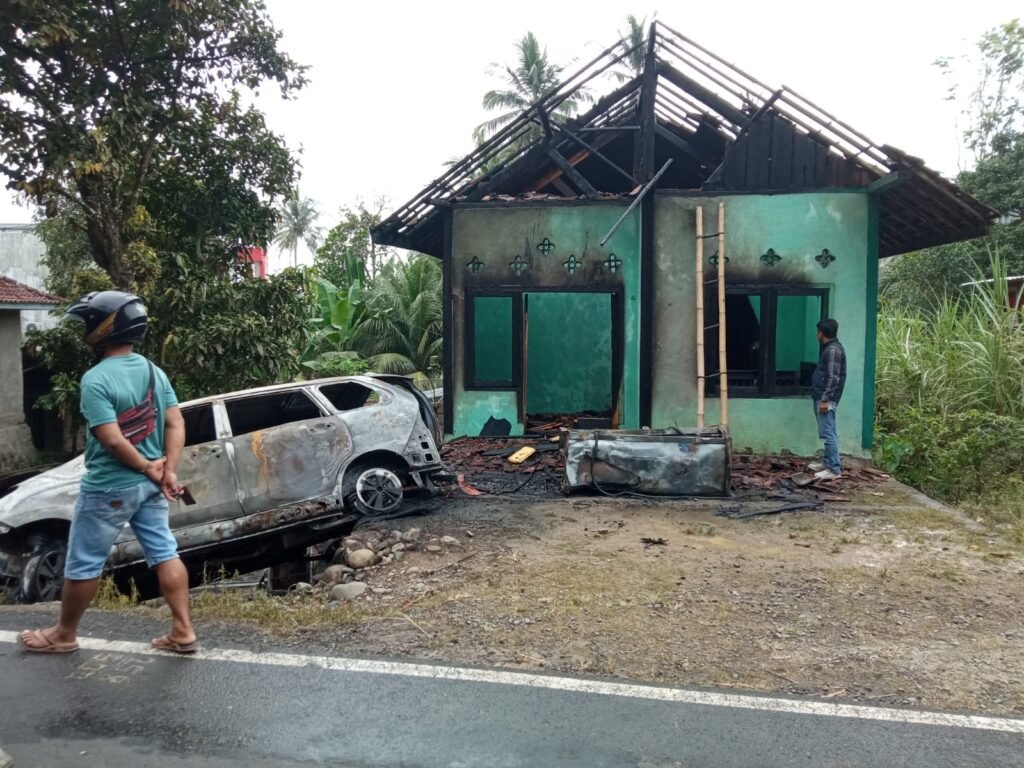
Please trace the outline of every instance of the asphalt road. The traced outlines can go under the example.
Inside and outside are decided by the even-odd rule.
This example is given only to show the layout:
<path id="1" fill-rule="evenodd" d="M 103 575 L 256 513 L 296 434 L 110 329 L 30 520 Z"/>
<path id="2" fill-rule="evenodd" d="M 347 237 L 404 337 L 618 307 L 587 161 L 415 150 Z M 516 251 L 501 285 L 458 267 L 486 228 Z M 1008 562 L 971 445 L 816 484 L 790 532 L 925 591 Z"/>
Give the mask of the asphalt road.
<path id="1" fill-rule="evenodd" d="M 600 768 L 859 767 L 1024 766 L 1024 721 L 980 719 L 845 706 L 834 703 L 738 695 L 734 692 L 692 691 L 496 671 L 320 657 L 214 641 L 194 659 L 148 654 L 137 625 L 119 629 L 116 619 L 89 620 L 84 650 L 70 656 L 25 655 L 13 642 L 15 629 L 46 617 L 3 610 L 0 621 L 0 746 L 14 757 L 16 768 L 145 767 L 259 768 L 304 766 L 424 768 Z"/>

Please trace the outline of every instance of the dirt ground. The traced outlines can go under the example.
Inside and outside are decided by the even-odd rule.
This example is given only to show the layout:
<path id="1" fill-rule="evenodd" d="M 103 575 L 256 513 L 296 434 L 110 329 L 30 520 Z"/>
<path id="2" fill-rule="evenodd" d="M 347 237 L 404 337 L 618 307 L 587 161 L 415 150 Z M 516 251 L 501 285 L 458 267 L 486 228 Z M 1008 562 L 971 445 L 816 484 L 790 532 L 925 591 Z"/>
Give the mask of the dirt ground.
<path id="1" fill-rule="evenodd" d="M 421 546 L 400 561 L 367 570 L 368 591 L 354 601 L 324 609 L 329 618 L 287 632 L 276 641 L 351 654 L 411 658 L 617 677 L 677 685 L 703 685 L 833 697 L 880 704 L 1024 715 L 1024 612 L 1020 600 L 1024 563 L 1021 553 L 977 523 L 932 505 L 905 487 L 891 481 L 850 494 L 850 500 L 817 510 L 734 520 L 715 515 L 725 502 L 661 502 L 593 497 L 514 502 L 489 497 L 447 502 L 431 515 L 390 523 L 380 531 L 423 529 L 421 540 L 449 535 L 459 540 L 434 553 Z M 779 502 L 744 502 L 745 511 L 777 507 Z M 200 626 L 215 620 L 216 610 L 199 611 Z"/>

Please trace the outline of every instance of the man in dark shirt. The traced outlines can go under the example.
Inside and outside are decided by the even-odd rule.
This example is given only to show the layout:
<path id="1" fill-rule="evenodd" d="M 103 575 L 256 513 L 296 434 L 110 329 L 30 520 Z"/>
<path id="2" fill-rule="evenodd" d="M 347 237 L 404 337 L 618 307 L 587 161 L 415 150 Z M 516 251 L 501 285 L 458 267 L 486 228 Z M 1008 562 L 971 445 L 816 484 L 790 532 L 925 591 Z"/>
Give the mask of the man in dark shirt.
<path id="1" fill-rule="evenodd" d="M 817 420 L 819 436 L 824 442 L 824 461 L 812 463 L 809 468 L 816 472 L 815 477 L 820 480 L 833 480 L 841 477 L 841 466 L 836 427 L 836 412 L 843 393 L 846 377 L 846 361 L 845 350 L 837 339 L 838 325 L 836 320 L 829 318 L 817 323 L 817 339 L 822 346 L 818 363 L 813 375 L 811 389 L 815 415 Z"/>

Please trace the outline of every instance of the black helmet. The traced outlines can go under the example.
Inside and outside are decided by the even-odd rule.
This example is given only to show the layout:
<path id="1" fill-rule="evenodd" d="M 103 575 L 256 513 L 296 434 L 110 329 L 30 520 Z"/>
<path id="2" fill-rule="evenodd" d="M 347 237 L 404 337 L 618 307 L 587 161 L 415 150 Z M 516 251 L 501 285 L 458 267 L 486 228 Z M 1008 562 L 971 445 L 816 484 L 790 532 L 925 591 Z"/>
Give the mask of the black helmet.
<path id="1" fill-rule="evenodd" d="M 147 313 L 142 299 L 136 295 L 119 291 L 100 291 L 89 293 L 81 298 L 66 310 L 65 314 L 83 322 L 85 326 L 85 340 L 87 344 L 97 349 L 113 344 L 138 344 L 143 341 L 147 328 Z"/>

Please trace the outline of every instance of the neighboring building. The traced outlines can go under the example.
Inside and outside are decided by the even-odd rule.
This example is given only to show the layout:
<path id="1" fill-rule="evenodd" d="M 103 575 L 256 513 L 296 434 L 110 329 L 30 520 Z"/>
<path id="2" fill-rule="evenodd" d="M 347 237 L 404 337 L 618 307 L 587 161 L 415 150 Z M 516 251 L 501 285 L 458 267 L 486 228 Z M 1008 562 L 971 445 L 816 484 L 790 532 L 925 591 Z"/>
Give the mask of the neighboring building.
<path id="1" fill-rule="evenodd" d="M 35 234 L 35 226 L 31 224 L 0 224 L 0 275 L 13 279 L 24 285 L 39 290 L 43 289 L 47 271 L 41 260 L 45 253 L 45 246 Z M 22 337 L 30 330 L 53 327 L 56 323 L 47 309 L 26 310 L 21 313 Z"/>
<path id="2" fill-rule="evenodd" d="M 703 207 L 705 281 L 715 278 L 718 204 L 725 210 L 727 350 L 731 431 L 736 448 L 809 454 L 820 447 L 808 397 L 809 376 L 819 355 L 813 326 L 820 317 L 836 317 L 849 360 L 849 378 L 838 420 L 843 452 L 864 455 L 872 444 L 878 258 L 986 234 L 996 214 L 918 160 L 890 146 L 879 146 L 787 89 L 773 90 L 660 23 L 652 26 L 643 70 L 596 102 L 586 113 L 559 126 L 552 117 L 559 103 L 581 86 L 593 89 L 603 71 L 626 65 L 616 47 L 604 52 L 573 79 L 550 93 L 373 230 L 375 242 L 425 252 L 444 260 L 445 430 L 452 435 L 477 434 L 490 417 L 509 419 L 517 433 L 554 414 L 596 414 L 616 428 L 694 426 L 697 406 L 696 208 Z M 708 424 L 717 420 L 717 329 L 704 332 L 708 389 Z M 717 308 L 716 285 L 701 286 L 710 307 Z"/>
<path id="3" fill-rule="evenodd" d="M 0 474 L 31 465 L 35 457 L 31 433 L 25 422 L 22 355 L 22 323 L 20 315 L 24 312 L 46 312 L 63 302 L 59 298 L 22 284 L 9 278 L 0 276 Z"/>
<path id="4" fill-rule="evenodd" d="M 239 263 L 250 265 L 250 276 L 261 279 L 266 279 L 268 272 L 268 257 L 265 250 L 257 247 L 244 247 L 239 252 Z"/>

